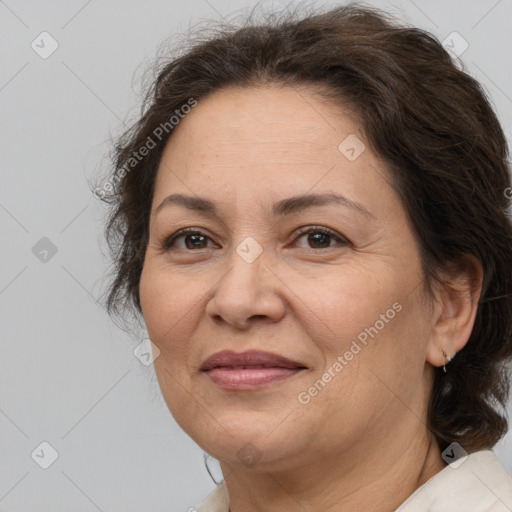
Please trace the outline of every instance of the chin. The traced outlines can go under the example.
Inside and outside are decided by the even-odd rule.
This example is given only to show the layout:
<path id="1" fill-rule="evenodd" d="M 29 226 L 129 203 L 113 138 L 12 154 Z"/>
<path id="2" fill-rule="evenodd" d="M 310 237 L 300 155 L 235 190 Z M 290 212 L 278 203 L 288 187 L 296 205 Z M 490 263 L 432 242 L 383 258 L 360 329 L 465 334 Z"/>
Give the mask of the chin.
<path id="1" fill-rule="evenodd" d="M 242 413 L 238 412 L 237 417 L 230 421 L 224 416 L 213 415 L 218 421 L 213 420 L 210 416 L 201 423 L 179 423 L 184 431 L 206 452 L 221 462 L 259 472 L 289 469 L 297 464 L 304 454 L 304 447 L 311 444 L 297 434 L 294 427 L 294 433 L 287 430 L 283 424 L 279 425 L 275 417 L 262 418 L 260 413 L 256 419 L 255 413 Z"/>

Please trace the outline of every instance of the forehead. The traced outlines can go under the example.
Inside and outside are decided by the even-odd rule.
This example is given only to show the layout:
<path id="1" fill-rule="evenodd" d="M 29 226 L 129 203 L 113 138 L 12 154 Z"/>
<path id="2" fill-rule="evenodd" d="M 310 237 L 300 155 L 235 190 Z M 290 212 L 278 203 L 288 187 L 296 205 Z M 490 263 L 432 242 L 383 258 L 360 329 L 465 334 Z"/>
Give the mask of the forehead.
<path id="1" fill-rule="evenodd" d="M 198 102 L 197 106 L 181 120 L 168 141 L 160 163 L 155 190 L 155 201 L 161 200 L 167 193 L 179 191 L 201 195 L 227 195 L 232 191 L 238 199 L 254 195 L 278 197 L 303 194 L 313 189 L 317 192 L 336 191 L 360 201 L 371 193 L 370 181 L 381 187 L 387 180 L 381 163 L 369 150 L 356 120 L 349 112 L 323 98 L 317 90 L 306 87 L 264 86 L 247 88 L 226 88 L 218 90 Z M 355 153 L 346 153 L 347 149 L 354 149 Z"/>
<path id="2" fill-rule="evenodd" d="M 197 106 L 181 121 L 169 141 L 168 146 L 175 146 L 185 138 L 189 144 L 204 148 L 202 154 L 209 150 L 209 156 L 213 159 L 221 148 L 225 150 L 231 148 L 234 153 L 241 143 L 245 143 L 243 148 L 245 152 L 250 151 L 252 146 L 260 159 L 266 156 L 257 152 L 265 145 L 275 153 L 285 152 L 292 149 L 300 156 L 314 157 L 313 152 L 324 151 L 337 153 L 337 147 L 344 134 L 359 133 L 360 129 L 354 115 L 350 115 L 349 109 L 336 105 L 322 96 L 319 89 L 306 86 L 296 87 L 272 85 L 246 88 L 228 87 L 217 90 L 198 102 Z"/>

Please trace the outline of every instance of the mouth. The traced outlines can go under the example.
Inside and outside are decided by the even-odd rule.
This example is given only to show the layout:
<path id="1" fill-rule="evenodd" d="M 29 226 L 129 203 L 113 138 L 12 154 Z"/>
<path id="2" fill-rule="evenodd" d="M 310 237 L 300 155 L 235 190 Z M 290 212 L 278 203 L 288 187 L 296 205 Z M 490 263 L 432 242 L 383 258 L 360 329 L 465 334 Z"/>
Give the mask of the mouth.
<path id="1" fill-rule="evenodd" d="M 289 378 L 307 369 L 303 364 L 273 353 L 257 351 L 252 350 L 241 353 L 236 353 L 232 351 L 224 351 L 216 353 L 203 363 L 200 370 L 206 374 L 212 382 L 223 389 L 236 390 L 250 390 L 263 388 Z"/>

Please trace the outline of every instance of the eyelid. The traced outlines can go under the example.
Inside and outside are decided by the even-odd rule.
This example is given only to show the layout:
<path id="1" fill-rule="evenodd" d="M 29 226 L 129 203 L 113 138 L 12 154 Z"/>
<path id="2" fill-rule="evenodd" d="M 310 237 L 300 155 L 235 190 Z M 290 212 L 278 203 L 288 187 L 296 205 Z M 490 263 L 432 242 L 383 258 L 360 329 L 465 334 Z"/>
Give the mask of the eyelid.
<path id="1" fill-rule="evenodd" d="M 301 236 L 310 232 L 320 232 L 328 235 L 343 245 L 351 245 L 350 240 L 333 230 L 324 226 L 313 225 L 301 226 L 294 235 L 294 241 Z M 187 227 L 177 231 L 168 237 L 164 239 L 162 246 L 164 252 L 170 250 L 171 244 L 175 242 L 176 240 L 189 234 L 198 234 L 203 236 L 213 242 L 212 238 L 203 230 L 199 228 Z M 334 246 L 321 249 L 305 249 L 317 252 L 323 251 L 336 247 Z M 193 252 L 193 250 L 188 250 L 189 252 Z"/>
<path id="2" fill-rule="evenodd" d="M 298 236 L 311 231 L 316 231 L 323 232 L 341 240 L 348 241 L 347 239 L 336 231 L 330 228 L 324 226 L 316 225 L 309 225 L 298 228 L 298 233 L 297 231 L 296 236 Z"/>
<path id="3" fill-rule="evenodd" d="M 324 226 L 313 225 L 309 225 L 301 228 L 297 228 L 300 230 L 296 233 L 294 241 L 298 238 L 307 233 L 312 232 L 318 232 L 323 233 L 328 235 L 334 239 L 338 242 L 344 245 L 352 245 L 350 241 L 344 236 L 332 229 L 328 228 Z M 322 249 L 308 249 L 315 252 L 320 252 Z M 335 246 L 330 247 L 323 249 L 324 250 L 335 248 Z"/>
<path id="4" fill-rule="evenodd" d="M 170 250 L 171 244 L 175 242 L 179 238 L 180 238 L 189 234 L 199 234 L 206 237 L 210 240 L 212 240 L 210 236 L 206 232 L 201 229 L 192 227 L 188 227 L 179 230 L 174 233 L 168 237 L 164 239 L 162 246 L 164 252 Z"/>

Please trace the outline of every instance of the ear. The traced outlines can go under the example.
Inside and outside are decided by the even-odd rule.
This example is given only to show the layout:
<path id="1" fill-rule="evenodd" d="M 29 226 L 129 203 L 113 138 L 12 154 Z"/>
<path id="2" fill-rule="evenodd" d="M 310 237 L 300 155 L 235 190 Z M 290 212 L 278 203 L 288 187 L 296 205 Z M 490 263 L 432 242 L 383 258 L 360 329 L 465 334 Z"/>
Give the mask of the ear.
<path id="1" fill-rule="evenodd" d="M 451 266 L 449 271 L 444 274 L 444 284 L 438 285 L 435 291 L 435 305 L 433 309 L 431 337 L 427 346 L 426 360 L 434 366 L 439 367 L 448 363 L 443 351 L 451 358 L 465 346 L 471 335 L 475 320 L 482 288 L 483 272 L 481 263 L 472 255 L 464 255 L 460 262 Z"/>

